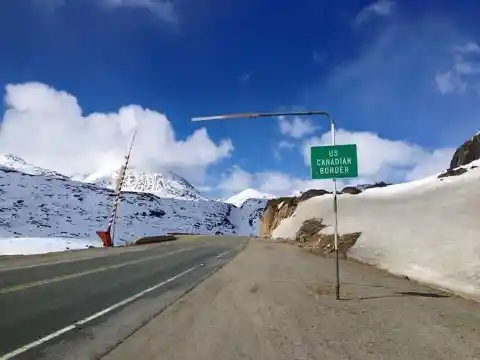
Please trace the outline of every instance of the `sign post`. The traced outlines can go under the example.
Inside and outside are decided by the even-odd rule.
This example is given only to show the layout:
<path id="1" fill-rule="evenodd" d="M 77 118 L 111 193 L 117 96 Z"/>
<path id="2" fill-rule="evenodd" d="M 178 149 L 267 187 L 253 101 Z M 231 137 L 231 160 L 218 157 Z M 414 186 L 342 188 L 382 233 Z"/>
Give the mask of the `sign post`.
<path id="1" fill-rule="evenodd" d="M 336 178 L 350 178 L 358 176 L 358 170 L 356 152 L 356 145 L 348 145 L 336 146 L 335 139 L 335 123 L 329 112 L 321 111 L 297 111 L 295 112 L 278 112 L 256 113 L 246 113 L 228 114 L 209 116 L 193 117 L 191 121 L 200 121 L 221 120 L 238 119 L 269 118 L 281 116 L 313 116 L 315 115 L 327 117 L 330 123 L 333 148 L 329 149 L 333 151 L 331 157 L 329 151 L 321 150 L 313 150 L 324 147 L 312 147 L 312 179 L 333 179 L 334 185 L 335 239 L 336 261 L 336 268 L 337 288 L 336 295 L 338 301 L 340 288 L 339 281 L 338 237 L 337 195 L 337 187 Z M 343 165 L 343 158 L 350 159 Z M 320 160 L 317 166 L 317 161 L 313 161 L 314 158 Z M 325 162 L 320 161 L 324 158 Z"/>
<path id="2" fill-rule="evenodd" d="M 336 299 L 340 300 L 339 254 L 338 243 L 338 211 L 337 188 L 337 178 L 354 178 L 358 177 L 358 168 L 357 149 L 355 144 L 339 145 L 335 145 L 335 133 L 333 123 L 332 125 L 332 141 L 333 145 L 329 146 L 317 146 L 311 147 L 311 176 L 313 180 L 326 179 L 333 179 L 334 187 L 333 201 L 334 219 L 334 244 L 336 256 Z"/>

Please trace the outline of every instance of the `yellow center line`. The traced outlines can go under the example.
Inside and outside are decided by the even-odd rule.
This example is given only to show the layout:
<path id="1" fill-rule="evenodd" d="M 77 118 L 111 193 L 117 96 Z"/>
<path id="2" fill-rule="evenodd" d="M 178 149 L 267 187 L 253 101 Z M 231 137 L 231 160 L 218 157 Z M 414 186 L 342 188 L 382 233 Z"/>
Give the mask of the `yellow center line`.
<path id="1" fill-rule="evenodd" d="M 116 269 L 127 266 L 171 255 L 191 250 L 196 249 L 210 245 L 211 244 L 202 244 L 204 245 L 195 246 L 181 249 L 176 251 L 158 255 L 148 257 L 119 264 L 112 265 L 98 268 L 77 273 L 60 276 L 52 278 L 19 285 L 17 285 L 2 289 L 0 289 L 0 295 L 3 294 L 26 289 L 43 285 L 57 282 L 69 279 L 76 278 L 86 275 L 94 273 L 106 271 L 112 269 Z"/>

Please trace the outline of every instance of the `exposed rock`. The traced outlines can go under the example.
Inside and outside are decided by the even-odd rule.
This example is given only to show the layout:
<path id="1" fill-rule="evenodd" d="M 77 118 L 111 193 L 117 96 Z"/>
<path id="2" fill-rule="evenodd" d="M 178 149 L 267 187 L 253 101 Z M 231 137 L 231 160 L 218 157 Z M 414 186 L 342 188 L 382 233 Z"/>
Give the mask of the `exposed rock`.
<path id="1" fill-rule="evenodd" d="M 321 219 L 311 218 L 304 222 L 298 231 L 295 238 L 295 242 L 301 247 L 307 248 L 313 252 L 327 255 L 332 253 L 335 251 L 334 240 L 334 234 L 322 234 L 321 232 L 326 226 Z M 339 253 L 346 259 L 348 250 L 356 243 L 361 234 L 360 232 L 353 232 L 355 233 L 340 234 L 338 239 Z"/>
<path id="2" fill-rule="evenodd" d="M 272 232 L 279 224 L 283 219 L 291 216 L 294 212 L 298 204 L 298 199 L 295 197 L 283 197 L 285 198 L 280 198 L 268 200 L 267 205 L 265 211 L 262 216 L 261 220 L 259 236 L 263 237 L 270 237 Z"/>
<path id="3" fill-rule="evenodd" d="M 373 188 L 381 188 L 386 187 L 392 185 L 391 183 L 386 183 L 382 181 L 378 182 L 373 183 L 375 184 L 369 184 L 357 185 L 357 189 L 358 188 L 364 191 L 365 190 Z"/>
<path id="4" fill-rule="evenodd" d="M 319 232 L 326 227 L 323 223 L 321 219 L 312 218 L 305 221 L 302 225 L 298 231 L 296 235 L 296 241 L 302 243 L 306 243 L 310 242 L 318 237 Z"/>
<path id="5" fill-rule="evenodd" d="M 468 164 L 475 160 L 480 159 L 480 132 L 479 132 L 459 147 L 454 154 L 450 164 L 450 169 L 454 169 Z"/>
<path id="6" fill-rule="evenodd" d="M 348 186 L 344 188 L 343 188 L 341 192 L 343 194 L 351 194 L 355 195 L 361 193 L 362 191 L 362 190 L 354 186 Z"/>
<path id="7" fill-rule="evenodd" d="M 439 175 L 438 176 L 439 180 L 441 178 L 453 176 L 458 176 L 463 174 L 467 172 L 467 169 L 463 168 L 459 167 L 461 168 L 453 169 L 449 169 Z"/>
<path id="8" fill-rule="evenodd" d="M 311 189 L 304 192 L 298 197 L 285 197 L 268 200 L 265 210 L 261 218 L 261 221 L 259 235 L 263 237 L 270 237 L 272 232 L 280 223 L 284 219 L 292 216 L 298 205 L 301 202 L 317 196 L 321 196 L 326 194 L 330 194 L 330 192 L 322 189 Z"/>
<path id="9" fill-rule="evenodd" d="M 311 189 L 302 193 L 298 198 L 298 200 L 299 202 L 307 200 L 313 197 L 320 196 L 327 194 L 331 194 L 332 193 L 323 189 Z"/>
<path id="10" fill-rule="evenodd" d="M 338 240 L 338 246 L 339 254 L 346 259 L 348 250 L 355 245 L 356 241 L 360 238 L 361 232 L 353 232 L 355 233 L 340 234 Z M 320 234 L 319 237 L 320 237 L 319 248 L 322 249 L 325 254 L 331 254 L 335 252 L 334 239 L 334 234 Z"/>
<path id="11" fill-rule="evenodd" d="M 376 188 L 381 188 L 386 187 L 391 185 L 390 183 L 386 183 L 382 181 L 378 182 L 376 182 L 372 184 L 362 184 L 354 186 L 348 186 L 342 189 L 341 193 L 344 194 L 352 194 L 354 195 L 359 194 L 364 191 L 369 189 Z"/>

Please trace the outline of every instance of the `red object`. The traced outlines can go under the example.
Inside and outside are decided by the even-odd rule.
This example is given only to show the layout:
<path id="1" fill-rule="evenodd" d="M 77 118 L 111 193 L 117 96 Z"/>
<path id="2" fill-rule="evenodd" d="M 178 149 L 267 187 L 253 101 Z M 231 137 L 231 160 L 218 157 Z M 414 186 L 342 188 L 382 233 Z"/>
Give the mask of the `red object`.
<path id="1" fill-rule="evenodd" d="M 96 231 L 97 235 L 102 239 L 103 245 L 105 247 L 109 247 L 113 246 L 113 243 L 111 237 L 110 231 L 109 230 L 107 231 Z"/>

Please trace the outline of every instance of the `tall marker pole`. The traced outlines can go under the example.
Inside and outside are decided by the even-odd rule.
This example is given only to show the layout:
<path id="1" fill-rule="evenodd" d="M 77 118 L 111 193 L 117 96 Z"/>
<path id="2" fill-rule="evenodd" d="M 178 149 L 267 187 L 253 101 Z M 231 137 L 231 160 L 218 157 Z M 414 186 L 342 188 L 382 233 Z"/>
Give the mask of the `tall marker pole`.
<path id="1" fill-rule="evenodd" d="M 333 198 L 334 222 L 334 244 L 336 256 L 336 299 L 340 301 L 340 285 L 339 262 L 339 257 L 338 234 L 338 209 L 337 186 L 337 180 L 335 177 L 333 180 L 333 193 L 334 191 Z M 335 131 L 335 125 L 333 119 L 329 116 L 331 126 L 332 144 L 334 146 L 336 146 Z"/>
<path id="2" fill-rule="evenodd" d="M 237 119 L 284 116 L 309 116 L 318 115 L 327 116 L 330 122 L 333 147 L 336 145 L 335 138 L 335 126 L 334 121 L 329 113 L 324 111 L 302 111 L 300 112 L 279 112 L 257 113 L 246 113 L 230 114 L 210 116 L 200 117 L 193 117 L 192 121 L 224 120 L 229 119 Z M 335 220 L 334 227 L 334 242 L 336 257 L 336 299 L 340 300 L 340 286 L 339 263 L 338 234 L 338 211 L 337 188 L 337 182 L 335 177 L 333 180 L 334 187 L 333 202 L 333 207 Z"/>
<path id="3" fill-rule="evenodd" d="M 109 247 L 114 245 L 115 226 L 115 222 L 119 203 L 121 195 L 121 189 L 123 184 L 124 178 L 126 171 L 135 139 L 137 131 L 135 129 L 132 139 L 129 150 L 125 159 L 125 163 L 121 166 L 117 180 L 114 195 L 114 201 L 112 210 L 107 227 L 107 231 L 96 231 L 97 235 L 102 239 L 104 246 Z"/>

